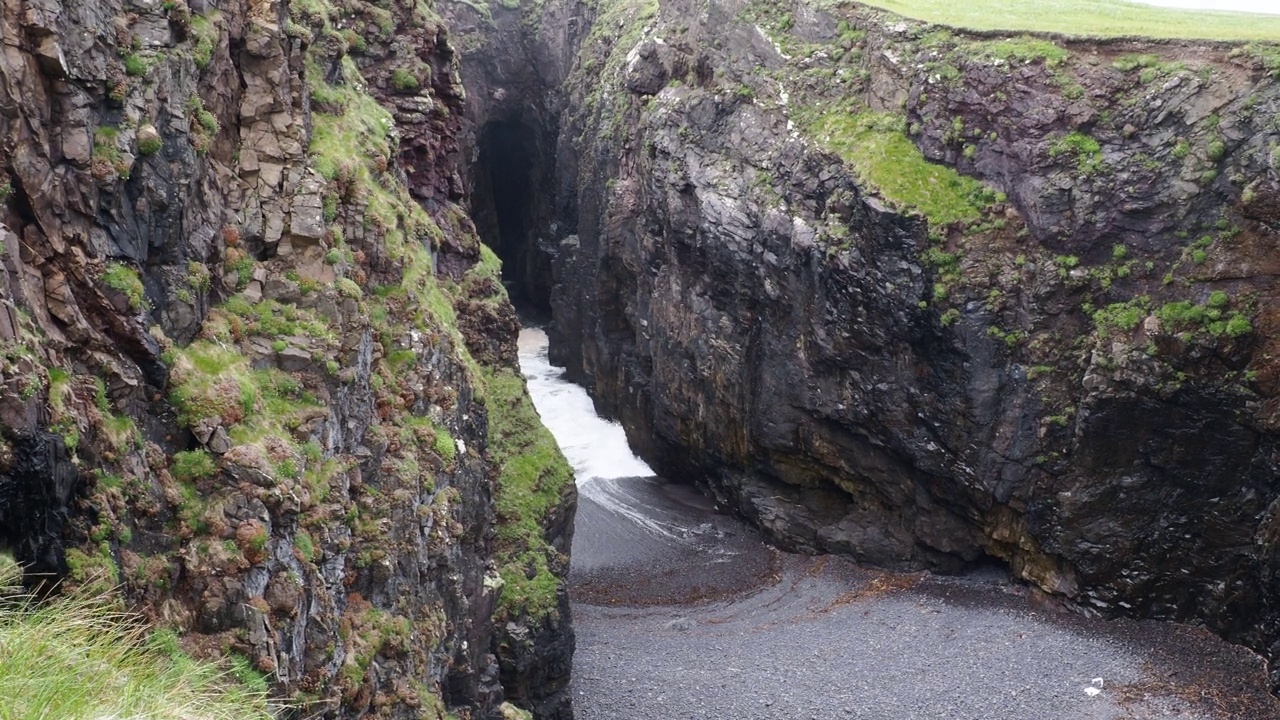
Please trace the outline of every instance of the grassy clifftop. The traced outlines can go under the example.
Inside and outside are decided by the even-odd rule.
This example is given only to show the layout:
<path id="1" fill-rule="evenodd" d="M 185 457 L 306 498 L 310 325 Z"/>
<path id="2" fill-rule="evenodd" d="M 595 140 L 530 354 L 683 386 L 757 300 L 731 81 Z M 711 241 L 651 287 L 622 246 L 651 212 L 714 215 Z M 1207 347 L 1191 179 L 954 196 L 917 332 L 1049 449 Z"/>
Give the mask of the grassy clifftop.
<path id="1" fill-rule="evenodd" d="M 1140 36 L 1156 38 L 1195 38 L 1229 40 L 1272 40 L 1280 36 L 1280 16 L 1233 12 L 1174 10 L 1118 0 L 974 0 L 959 3 L 948 0 L 863 0 L 863 4 L 884 9 L 915 19 L 974 30 L 1010 30 L 1096 36 Z M 830 5 L 849 5 L 853 3 L 841 1 Z"/>

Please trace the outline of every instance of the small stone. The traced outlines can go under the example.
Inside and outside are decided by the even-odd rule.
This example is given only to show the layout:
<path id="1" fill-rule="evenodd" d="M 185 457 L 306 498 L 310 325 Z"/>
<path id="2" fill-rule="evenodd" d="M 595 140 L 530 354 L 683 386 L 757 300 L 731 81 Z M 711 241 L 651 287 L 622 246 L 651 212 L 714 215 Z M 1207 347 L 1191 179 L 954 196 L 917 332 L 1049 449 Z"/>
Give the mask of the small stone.
<path id="1" fill-rule="evenodd" d="M 282 276 L 272 276 L 265 284 L 263 294 L 266 298 L 271 299 L 278 300 L 282 302 L 296 302 L 301 293 L 299 285 L 291 280 Z"/>
<path id="2" fill-rule="evenodd" d="M 137 132 L 137 142 L 139 147 L 144 147 L 149 144 L 158 144 L 162 139 L 159 132 L 154 125 L 148 123 L 141 126 Z"/>
<path id="3" fill-rule="evenodd" d="M 209 451 L 215 454 L 222 455 L 231 450 L 232 444 L 225 427 L 219 426 L 215 430 L 209 440 L 205 443 Z"/>
<path id="4" fill-rule="evenodd" d="M 294 347 L 289 347 L 284 350 L 277 353 L 279 360 L 281 369 L 292 372 L 304 370 L 312 365 L 311 355 L 304 350 Z"/>
<path id="5" fill-rule="evenodd" d="M 192 433 L 201 444 L 208 444 L 217 426 L 214 422 L 206 418 L 199 421 L 192 427 Z"/>
<path id="6" fill-rule="evenodd" d="M 67 78 L 67 62 L 64 54 L 57 41 L 57 35 L 51 34 L 45 36 L 35 48 L 35 55 L 42 71 L 49 76 L 56 78 Z"/>

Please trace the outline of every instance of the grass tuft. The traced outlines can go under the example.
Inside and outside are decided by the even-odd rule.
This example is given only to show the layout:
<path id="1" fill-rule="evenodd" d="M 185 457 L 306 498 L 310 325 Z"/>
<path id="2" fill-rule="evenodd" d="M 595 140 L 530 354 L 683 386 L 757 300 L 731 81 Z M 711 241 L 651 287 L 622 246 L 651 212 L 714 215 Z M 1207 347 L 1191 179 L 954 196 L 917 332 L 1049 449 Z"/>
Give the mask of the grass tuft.
<path id="1" fill-rule="evenodd" d="M 147 308 L 149 304 L 145 296 L 145 287 L 137 270 L 127 265 L 117 262 L 109 262 L 100 278 L 109 287 L 124 294 L 128 299 L 131 308 L 136 311 Z"/>
<path id="2" fill-rule="evenodd" d="M 929 162 L 903 132 L 901 119 L 895 116 L 866 112 L 856 114 L 834 111 L 820 116 L 810 127 L 811 135 L 851 165 L 863 181 L 878 189 L 886 199 L 900 206 L 917 210 L 933 225 L 948 225 L 955 222 L 971 222 L 980 219 L 996 193 L 975 179 L 963 176 L 950 167 Z"/>
<path id="3" fill-rule="evenodd" d="M 181 652 L 173 633 L 157 633 L 154 637 L 137 618 L 119 612 L 109 597 L 75 594 L 40 604 L 15 592 L 19 569 L 10 557 L 0 556 L 0 593 L 6 596 L 0 606 L 0 718 L 180 718 L 184 720 L 271 720 L 265 693 L 252 691 L 216 667 L 190 659 Z"/>

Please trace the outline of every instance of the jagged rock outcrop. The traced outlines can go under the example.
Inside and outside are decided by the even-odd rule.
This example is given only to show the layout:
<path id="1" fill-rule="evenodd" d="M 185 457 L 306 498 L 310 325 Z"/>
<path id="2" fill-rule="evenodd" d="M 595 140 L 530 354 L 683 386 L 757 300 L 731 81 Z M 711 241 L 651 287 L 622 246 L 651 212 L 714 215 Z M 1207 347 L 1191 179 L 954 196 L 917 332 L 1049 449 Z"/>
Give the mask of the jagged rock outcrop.
<path id="1" fill-rule="evenodd" d="M 522 701 L 543 647 L 511 647 L 506 637 L 543 632 L 557 612 L 574 501 L 571 473 L 532 413 L 514 362 L 515 316 L 464 207 L 459 135 L 464 96 L 448 31 L 430 3 L 300 2 L 53 2 L 5 0 L 0 18 L 0 239 L 4 240 L 0 302 L 0 543 L 15 550 L 33 582 L 60 580 L 105 590 L 118 583 L 127 606 L 182 634 L 185 649 L 200 656 L 226 657 L 238 673 L 263 673 L 275 692 L 314 717 L 497 717 L 510 715 L 502 682 Z M 568 633 L 567 609 L 555 631 Z M 572 717 L 565 697 L 558 717 Z"/>
<path id="2" fill-rule="evenodd" d="M 568 81 L 557 164 L 566 193 L 556 200 L 553 356 L 593 390 L 599 407 L 622 420 L 641 455 L 667 477 L 696 479 L 782 544 L 896 567 L 956 570 L 995 557 L 1041 589 L 1104 611 L 1200 622 L 1275 659 L 1280 656 L 1274 520 L 1278 500 L 1276 306 L 1272 251 L 1280 226 L 1280 130 L 1271 122 L 1280 106 L 1274 46 L 965 35 L 860 8 L 819 10 L 807 3 L 715 2 L 616 3 L 595 19 Z"/>

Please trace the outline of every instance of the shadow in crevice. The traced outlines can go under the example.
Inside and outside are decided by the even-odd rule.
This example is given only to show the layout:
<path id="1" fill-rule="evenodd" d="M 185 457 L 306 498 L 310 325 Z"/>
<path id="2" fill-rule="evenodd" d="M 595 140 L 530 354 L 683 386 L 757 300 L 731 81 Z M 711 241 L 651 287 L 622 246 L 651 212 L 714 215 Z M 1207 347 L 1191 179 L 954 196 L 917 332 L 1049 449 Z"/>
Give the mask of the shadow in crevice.
<path id="1" fill-rule="evenodd" d="M 12 460 L 0 474 L 0 549 L 9 549 L 24 568 L 28 583 L 50 582 L 64 577 L 68 571 L 65 552 L 64 528 L 76 512 L 74 496 L 80 485 L 79 468 L 72 462 L 71 455 L 62 437 L 53 433 L 38 432 L 33 434 L 11 438 Z"/>
<path id="2" fill-rule="evenodd" d="M 514 303 L 522 314 L 549 318 L 552 281 L 550 255 L 541 245 L 545 241 L 540 235 L 549 206 L 545 184 L 547 161 L 538 129 L 520 118 L 491 121 L 483 126 L 477 136 L 478 159 L 472 170 L 472 216 L 482 240 L 496 252 L 503 262 L 502 278 Z"/>

